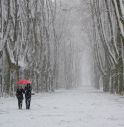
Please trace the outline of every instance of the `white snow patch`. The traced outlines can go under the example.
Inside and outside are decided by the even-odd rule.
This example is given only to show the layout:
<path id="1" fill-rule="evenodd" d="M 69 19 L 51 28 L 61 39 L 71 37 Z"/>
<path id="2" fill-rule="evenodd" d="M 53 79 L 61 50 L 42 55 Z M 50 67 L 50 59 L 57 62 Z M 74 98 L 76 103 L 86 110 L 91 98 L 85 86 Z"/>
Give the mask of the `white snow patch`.
<path id="1" fill-rule="evenodd" d="M 32 96 L 31 108 L 30 110 L 26 110 L 25 108 L 25 104 L 23 102 L 23 108 L 22 110 L 18 110 L 17 105 L 17 99 L 15 98 L 6 98 L 8 99 L 2 98 L 0 100 L 0 127 L 42 127 L 94 127 L 124 127 L 124 122 L 123 118 L 124 114 L 124 97 L 107 94 L 104 93 L 91 88 L 86 87 L 82 87 L 82 88 L 74 90 L 59 90 L 54 93 L 50 94 L 39 94 Z"/>

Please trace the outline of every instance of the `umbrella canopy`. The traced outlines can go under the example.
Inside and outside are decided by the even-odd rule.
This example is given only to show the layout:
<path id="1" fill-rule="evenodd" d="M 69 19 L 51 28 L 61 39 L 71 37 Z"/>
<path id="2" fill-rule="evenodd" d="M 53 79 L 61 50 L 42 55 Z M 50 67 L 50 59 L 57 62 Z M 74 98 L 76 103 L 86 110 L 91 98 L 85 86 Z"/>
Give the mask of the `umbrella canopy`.
<path id="1" fill-rule="evenodd" d="M 28 80 L 20 80 L 15 83 L 17 84 L 30 84 L 32 83 Z"/>

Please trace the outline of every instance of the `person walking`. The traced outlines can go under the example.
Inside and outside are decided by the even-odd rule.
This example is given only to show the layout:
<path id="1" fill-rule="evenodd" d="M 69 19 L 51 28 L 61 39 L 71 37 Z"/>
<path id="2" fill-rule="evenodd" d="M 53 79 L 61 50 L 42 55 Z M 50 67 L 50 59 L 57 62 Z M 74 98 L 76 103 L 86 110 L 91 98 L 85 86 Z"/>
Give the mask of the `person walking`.
<path id="1" fill-rule="evenodd" d="M 17 90 L 16 91 L 16 96 L 18 100 L 18 108 L 21 109 L 22 109 L 23 96 L 24 90 L 22 87 L 23 86 L 18 86 Z"/>
<path id="2" fill-rule="evenodd" d="M 26 88 L 25 86 L 25 97 L 26 109 L 30 109 L 31 97 L 32 88 L 30 84 L 27 84 Z"/>

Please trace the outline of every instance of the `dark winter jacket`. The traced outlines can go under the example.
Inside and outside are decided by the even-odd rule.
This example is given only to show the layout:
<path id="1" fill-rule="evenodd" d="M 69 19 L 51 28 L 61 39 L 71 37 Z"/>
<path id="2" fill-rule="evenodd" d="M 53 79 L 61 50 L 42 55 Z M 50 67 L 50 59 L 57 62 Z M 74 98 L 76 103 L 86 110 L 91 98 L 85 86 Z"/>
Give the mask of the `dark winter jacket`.
<path id="1" fill-rule="evenodd" d="M 16 92 L 16 97 L 21 100 L 23 100 L 23 95 L 24 91 L 25 90 L 21 89 L 18 88 Z"/>
<path id="2" fill-rule="evenodd" d="M 26 86 L 25 89 L 25 97 L 26 99 L 31 98 L 31 94 L 32 88 L 31 86 Z"/>

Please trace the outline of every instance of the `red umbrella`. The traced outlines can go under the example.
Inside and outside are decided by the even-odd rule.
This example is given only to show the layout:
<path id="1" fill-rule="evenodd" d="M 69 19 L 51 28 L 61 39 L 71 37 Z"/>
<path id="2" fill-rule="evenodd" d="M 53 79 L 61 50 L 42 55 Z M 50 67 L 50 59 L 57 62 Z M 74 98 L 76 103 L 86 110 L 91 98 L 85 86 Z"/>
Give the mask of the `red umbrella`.
<path id="1" fill-rule="evenodd" d="M 32 83 L 28 80 L 20 80 L 15 83 L 17 84 L 30 84 Z"/>

